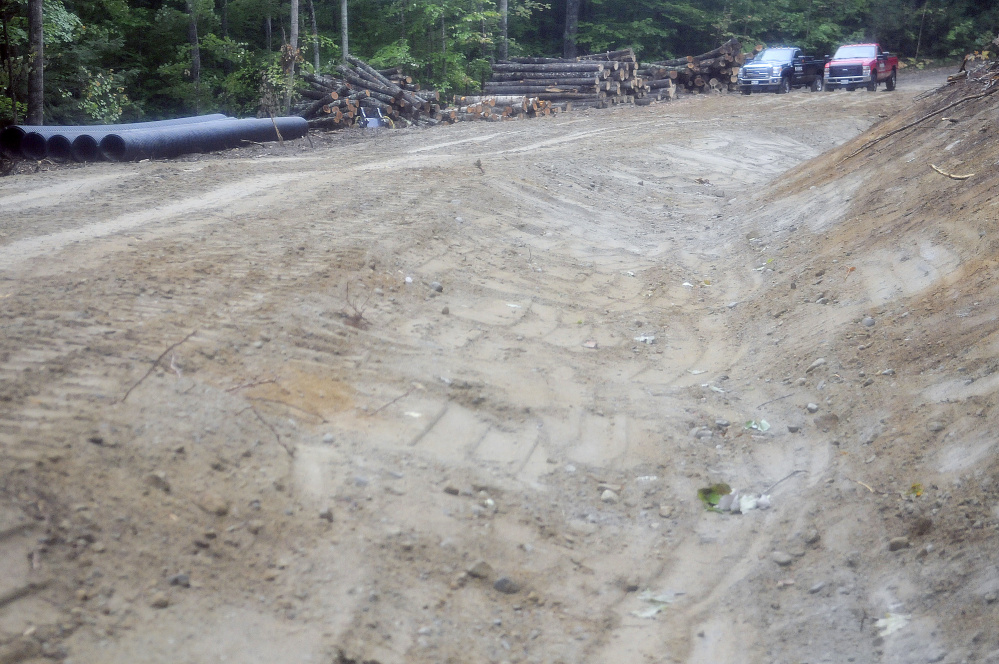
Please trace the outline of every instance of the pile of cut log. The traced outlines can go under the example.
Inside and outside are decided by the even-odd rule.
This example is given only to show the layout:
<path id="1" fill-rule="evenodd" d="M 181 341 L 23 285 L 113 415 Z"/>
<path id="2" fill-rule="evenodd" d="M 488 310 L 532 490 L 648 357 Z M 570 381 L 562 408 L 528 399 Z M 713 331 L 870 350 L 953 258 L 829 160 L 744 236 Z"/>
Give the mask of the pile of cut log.
<path id="1" fill-rule="evenodd" d="M 472 120 L 482 120 L 491 121 L 514 120 L 550 116 L 558 113 L 561 109 L 551 101 L 523 95 L 511 94 L 513 95 L 482 95 L 454 96 L 453 103 L 457 107 L 455 120 L 467 121 Z"/>
<path id="2" fill-rule="evenodd" d="M 719 47 L 704 54 L 640 65 L 638 72 L 644 78 L 650 93 L 660 97 L 672 99 L 679 91 L 695 94 L 736 90 L 740 68 L 747 58 L 742 52 L 741 43 L 736 39 L 732 39 Z"/>
<path id="3" fill-rule="evenodd" d="M 371 116 L 379 114 L 390 119 L 397 125 L 415 124 L 432 125 L 445 121 L 453 121 L 455 114 L 445 111 L 439 101 L 439 93 L 431 90 L 422 90 L 397 69 L 378 71 L 358 58 L 348 57 L 348 61 L 338 68 L 338 76 L 304 74 L 303 78 L 310 87 L 301 92 L 306 101 L 295 107 L 294 112 L 309 121 L 310 127 L 334 129 L 351 126 L 364 115 Z"/>
<path id="4" fill-rule="evenodd" d="M 622 103 L 632 103 L 646 94 L 645 82 L 638 74 L 638 63 L 631 48 L 570 59 L 529 57 L 518 57 L 498 62 L 492 66 L 492 77 L 484 86 L 485 95 L 507 96 L 520 95 L 569 108 L 573 106 L 603 106 Z"/>

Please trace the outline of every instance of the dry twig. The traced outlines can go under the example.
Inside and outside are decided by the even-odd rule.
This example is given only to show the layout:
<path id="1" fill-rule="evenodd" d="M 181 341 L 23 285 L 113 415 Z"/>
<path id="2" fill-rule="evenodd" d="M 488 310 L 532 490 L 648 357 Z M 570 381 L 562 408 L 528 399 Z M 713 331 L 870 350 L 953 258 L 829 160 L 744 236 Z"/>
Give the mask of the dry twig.
<path id="1" fill-rule="evenodd" d="M 412 387 L 402 394 L 383 405 L 371 412 L 366 414 L 369 416 L 372 416 L 383 410 L 388 407 L 409 395 L 417 388 Z"/>
<path id="2" fill-rule="evenodd" d="M 326 419 L 317 413 L 308 410 L 288 403 L 280 400 L 261 397 L 247 397 L 249 400 L 282 405 L 293 410 L 295 410 L 318 419 L 324 423 L 329 423 Z"/>
<path id="3" fill-rule="evenodd" d="M 879 493 L 876 491 L 870 486 L 858 480 L 851 480 L 869 490 L 872 493 Z"/>
<path id="4" fill-rule="evenodd" d="M 368 326 L 368 322 L 364 317 L 364 312 L 373 292 L 369 292 L 367 297 L 360 303 L 357 297 L 351 298 L 350 291 L 350 280 L 345 284 L 345 301 L 352 311 L 352 313 L 347 313 L 346 310 L 341 310 L 340 315 L 344 318 L 348 325 L 360 329 L 364 329 Z"/>
<path id="5" fill-rule="evenodd" d="M 800 469 L 792 472 L 771 485 L 761 493 L 768 494 L 777 486 L 786 480 L 798 474 L 807 472 L 806 470 Z"/>
<path id="6" fill-rule="evenodd" d="M 792 396 L 797 393 L 791 393 L 775 398 L 760 404 L 757 407 L 757 409 L 774 402 L 782 400 L 788 398 Z"/>
<path id="7" fill-rule="evenodd" d="M 165 358 L 167 354 L 174 350 L 187 341 L 197 333 L 195 329 L 181 340 L 167 348 L 152 364 L 144 375 L 134 384 L 128 389 L 122 398 L 121 402 L 125 401 L 134 389 L 138 387 L 155 369 L 158 364 Z"/>
<path id="8" fill-rule="evenodd" d="M 965 102 L 980 99 L 992 94 L 999 90 L 999 85 L 993 85 L 984 92 L 976 95 L 967 96 L 957 100 L 937 110 L 927 114 L 901 127 L 869 141 L 843 159 L 845 161 L 855 156 L 861 152 L 892 136 L 915 126 L 952 108 Z"/>
<path id="9" fill-rule="evenodd" d="M 284 448 L 288 455 L 294 458 L 294 450 L 289 447 L 281 438 L 278 432 L 271 424 L 267 422 L 252 404 L 248 407 L 263 425 L 271 431 L 279 445 L 280 445 Z"/>
<path id="10" fill-rule="evenodd" d="M 243 389 L 254 387 L 259 385 L 275 383 L 277 379 L 265 379 L 263 380 L 258 380 L 228 388 L 225 391 L 229 393 L 237 391 Z"/>
<path id="11" fill-rule="evenodd" d="M 941 169 L 934 164 L 930 164 L 930 166 L 934 171 L 951 179 L 956 180 L 966 180 L 974 177 L 974 173 L 963 175 L 958 175 L 946 172 Z"/>

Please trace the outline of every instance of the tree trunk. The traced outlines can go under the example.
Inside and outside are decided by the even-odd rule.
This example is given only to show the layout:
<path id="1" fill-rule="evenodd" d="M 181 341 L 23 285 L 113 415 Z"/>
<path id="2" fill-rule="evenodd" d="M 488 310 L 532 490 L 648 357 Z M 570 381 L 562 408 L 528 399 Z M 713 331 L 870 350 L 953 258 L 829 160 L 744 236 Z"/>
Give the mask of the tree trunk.
<path id="1" fill-rule="evenodd" d="M 503 64 L 498 63 L 492 67 L 493 71 L 506 72 L 601 72 L 606 69 L 616 70 L 617 63 L 609 62 L 562 62 L 546 64 L 521 64 L 517 63 Z"/>
<path id="2" fill-rule="evenodd" d="M 286 114 L 290 114 L 292 93 L 294 84 L 294 78 L 295 66 L 298 53 L 299 23 L 299 0 L 290 0 L 290 32 L 287 57 L 287 84 L 284 108 Z"/>
<path id="3" fill-rule="evenodd" d="M 496 74 L 485 84 L 492 86 L 548 86 L 563 87 L 586 86 L 597 86 L 604 80 L 597 75 L 588 75 L 584 73 L 574 72 L 575 76 L 569 76 L 556 78 L 540 77 L 536 78 L 527 74 L 518 74 L 512 75 Z M 510 78 L 503 78 L 506 76 L 514 76 Z"/>
<path id="4" fill-rule="evenodd" d="M 597 86 L 591 84 L 587 86 L 544 86 L 492 83 L 486 82 L 483 92 L 486 94 L 517 95 L 533 96 L 539 94 L 550 93 L 554 94 L 559 93 L 575 93 L 579 92 L 594 93 L 598 92 Z"/>
<path id="5" fill-rule="evenodd" d="M 29 0 L 29 42 L 30 64 L 28 84 L 28 99 L 27 120 L 28 124 L 37 125 L 43 125 L 44 91 L 44 47 L 43 24 L 43 0 Z"/>
<path id="6" fill-rule="evenodd" d="M 345 63 L 349 54 L 348 39 L 348 23 L 347 0 L 341 0 L 340 6 L 341 8 L 341 42 L 342 58 Z"/>
<path id="7" fill-rule="evenodd" d="M 272 45 L 272 17 L 268 14 L 265 19 L 265 26 L 264 24 L 265 32 L 266 50 L 270 52 Z"/>
<path id="8" fill-rule="evenodd" d="M 200 113 L 200 75 L 201 63 L 196 11 L 192 0 L 187 0 L 186 7 L 189 15 L 188 34 L 188 39 L 191 46 L 191 59 L 190 76 L 195 88 L 195 106 L 196 112 Z"/>
<path id="9" fill-rule="evenodd" d="M 501 39 L 499 56 L 501 60 L 507 59 L 509 55 L 508 22 L 508 0 L 499 0 L 500 21 Z"/>
<path id="10" fill-rule="evenodd" d="M 563 51 L 564 58 L 575 58 L 577 54 L 576 38 L 578 30 L 578 21 L 581 3 L 581 0 L 566 0 L 566 10 L 564 36 Z"/>
<path id="11" fill-rule="evenodd" d="M 320 47 L 318 35 L 318 27 L 314 4 L 314 0 L 307 0 L 307 7 L 309 15 L 314 52 L 313 57 L 314 63 L 314 69 L 317 74 L 320 73 Z"/>
<path id="12" fill-rule="evenodd" d="M 222 0 L 222 3 L 220 15 L 220 30 L 224 39 L 228 39 L 229 35 L 228 16 L 228 0 Z M 222 59 L 222 67 L 224 74 L 228 75 L 233 72 L 233 62 L 228 59 Z"/>
<path id="13" fill-rule="evenodd" d="M 609 78 L 610 71 L 605 70 L 598 72 L 580 72 L 576 71 L 562 72 L 542 72 L 534 71 L 528 72 L 524 71 L 516 72 L 494 72 L 490 80 L 493 81 L 517 81 L 525 79 L 543 79 L 549 84 L 554 85 L 558 85 L 562 83 L 563 79 L 571 79 L 587 77 L 602 80 Z"/>

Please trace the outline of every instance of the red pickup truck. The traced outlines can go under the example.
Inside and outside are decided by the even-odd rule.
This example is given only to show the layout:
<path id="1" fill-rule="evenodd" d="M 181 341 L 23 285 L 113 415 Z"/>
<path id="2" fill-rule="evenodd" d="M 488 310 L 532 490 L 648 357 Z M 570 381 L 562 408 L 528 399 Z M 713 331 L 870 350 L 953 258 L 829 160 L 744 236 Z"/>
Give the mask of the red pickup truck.
<path id="1" fill-rule="evenodd" d="M 884 82 L 886 90 L 891 91 L 895 89 L 897 81 L 898 57 L 882 51 L 877 43 L 841 45 L 830 61 L 825 64 L 824 87 L 828 92 L 838 88 L 844 88 L 851 91 L 859 87 L 864 87 L 871 92 L 876 91 L 879 82 Z"/>

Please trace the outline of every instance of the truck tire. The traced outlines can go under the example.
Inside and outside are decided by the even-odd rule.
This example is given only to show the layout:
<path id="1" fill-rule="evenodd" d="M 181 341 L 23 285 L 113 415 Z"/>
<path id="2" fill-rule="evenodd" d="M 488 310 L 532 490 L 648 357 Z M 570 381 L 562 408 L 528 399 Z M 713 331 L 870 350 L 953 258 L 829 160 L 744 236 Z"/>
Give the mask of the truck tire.
<path id="1" fill-rule="evenodd" d="M 897 73 L 894 68 L 889 78 L 885 81 L 885 87 L 887 91 L 893 91 L 896 89 L 897 79 Z"/>
<path id="2" fill-rule="evenodd" d="M 790 78 L 788 76 L 784 76 L 781 81 L 776 91 L 777 94 L 785 94 L 789 92 L 791 88 L 790 82 Z"/>
<path id="3" fill-rule="evenodd" d="M 751 88 L 743 88 L 740 92 L 744 95 L 751 95 L 752 91 L 751 92 Z"/>
<path id="4" fill-rule="evenodd" d="M 867 85 L 867 91 L 872 92 L 876 92 L 878 85 L 877 74 L 875 70 L 872 70 L 871 75 L 871 81 Z"/>
<path id="5" fill-rule="evenodd" d="M 811 83 L 810 90 L 813 92 L 820 92 L 824 90 L 824 80 L 820 75 Z"/>

